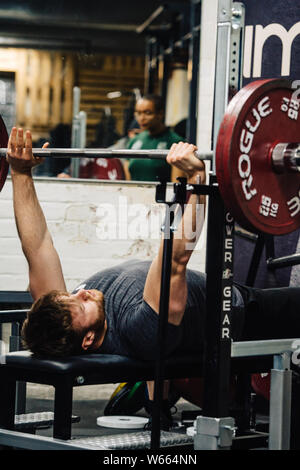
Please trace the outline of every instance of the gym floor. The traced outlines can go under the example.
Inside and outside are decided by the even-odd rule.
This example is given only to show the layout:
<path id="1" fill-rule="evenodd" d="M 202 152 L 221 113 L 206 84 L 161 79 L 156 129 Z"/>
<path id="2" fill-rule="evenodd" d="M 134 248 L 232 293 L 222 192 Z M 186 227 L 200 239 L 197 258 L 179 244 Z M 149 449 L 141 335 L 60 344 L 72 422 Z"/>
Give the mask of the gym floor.
<path id="1" fill-rule="evenodd" d="M 104 409 L 111 395 L 117 386 L 117 384 L 109 384 L 105 385 L 85 386 L 74 388 L 73 397 L 73 415 L 80 416 L 80 422 L 72 424 L 72 438 L 78 438 L 118 434 L 129 431 L 102 427 L 97 425 L 97 418 L 103 415 Z M 53 405 L 54 391 L 53 387 L 43 385 L 31 384 L 27 384 L 27 400 L 26 413 L 32 412 L 53 411 Z M 176 405 L 177 410 L 173 417 L 175 421 L 181 421 L 182 411 L 196 410 L 199 408 L 180 398 Z M 37 430 L 37 434 L 45 436 L 52 436 L 53 428 Z M 143 408 L 135 415 L 147 417 L 147 414 Z"/>
<path id="2" fill-rule="evenodd" d="M 140 432 L 143 429 L 121 429 L 102 427 L 97 425 L 97 418 L 104 415 L 104 409 L 111 395 L 117 386 L 117 384 L 107 384 L 109 385 L 89 386 L 82 386 L 73 389 L 73 415 L 80 417 L 80 422 L 72 424 L 72 438 L 82 438 L 105 437 Z M 27 413 L 34 412 L 53 411 L 53 402 L 54 392 L 53 388 L 45 385 L 27 384 Z M 202 413 L 197 407 L 181 398 L 176 404 L 176 411 L 173 415 L 173 419 L 180 424 L 184 413 L 185 418 L 189 415 L 190 422 L 186 426 L 192 426 L 194 416 Z M 261 437 L 254 441 L 252 438 L 250 449 L 267 450 L 267 441 Z M 36 435 L 52 437 L 53 433 L 53 426 L 43 429 L 36 430 Z M 234 449 L 248 449 L 247 443 L 242 441 L 235 443 Z M 147 417 L 146 410 L 142 409 L 135 416 Z M 260 424 L 264 424 L 265 416 L 258 416 Z"/>

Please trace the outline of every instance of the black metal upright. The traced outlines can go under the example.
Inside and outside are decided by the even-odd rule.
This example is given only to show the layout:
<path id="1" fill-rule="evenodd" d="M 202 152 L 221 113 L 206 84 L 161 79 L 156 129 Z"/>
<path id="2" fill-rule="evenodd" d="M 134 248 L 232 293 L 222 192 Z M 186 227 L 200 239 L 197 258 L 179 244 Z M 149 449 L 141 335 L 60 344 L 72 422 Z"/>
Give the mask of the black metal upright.
<path id="1" fill-rule="evenodd" d="M 190 26 L 191 36 L 189 42 L 188 74 L 189 76 L 189 86 L 190 90 L 188 115 L 186 131 L 186 140 L 192 143 L 196 143 L 197 127 L 197 107 L 198 85 L 199 68 L 200 46 L 200 35 L 201 13 L 201 1 L 192 1 L 190 8 Z"/>
<path id="2" fill-rule="evenodd" d="M 186 200 L 186 180 L 179 178 L 180 182 L 174 185 L 175 193 L 174 201 L 170 202 L 166 202 L 166 183 L 162 183 L 157 187 L 156 196 L 156 202 L 164 202 L 169 209 L 166 215 L 163 230 L 164 234 L 163 243 L 163 254 L 160 288 L 159 318 L 158 329 L 157 352 L 155 372 L 154 391 L 154 400 L 152 412 L 151 447 L 152 451 L 160 448 L 160 419 L 161 407 L 163 396 L 165 346 L 166 329 L 168 321 L 170 286 L 172 263 L 173 233 L 174 210 L 170 210 L 170 207 L 177 203 L 183 205 Z"/>
<path id="3" fill-rule="evenodd" d="M 164 235 L 163 258 L 162 262 L 161 285 L 161 290 L 159 310 L 159 325 L 157 351 L 158 355 L 156 362 L 154 394 L 154 401 L 152 415 L 151 444 L 151 449 L 155 450 L 160 448 L 160 413 L 163 396 L 164 368 L 164 351 L 167 322 L 168 322 L 168 312 L 170 289 L 170 284 L 172 260 L 173 232 L 171 226 L 173 220 L 165 224 Z"/>
<path id="4" fill-rule="evenodd" d="M 206 314 L 204 360 L 204 392 L 203 415 L 210 417 L 224 417 L 229 416 L 230 378 L 231 350 L 231 300 L 233 277 L 233 241 L 234 223 L 232 217 L 225 209 L 218 187 L 215 182 L 215 177 L 211 176 L 211 188 L 215 188 L 209 199 L 206 259 L 206 268 L 207 278 L 206 293 L 207 297 L 206 302 L 207 309 Z"/>

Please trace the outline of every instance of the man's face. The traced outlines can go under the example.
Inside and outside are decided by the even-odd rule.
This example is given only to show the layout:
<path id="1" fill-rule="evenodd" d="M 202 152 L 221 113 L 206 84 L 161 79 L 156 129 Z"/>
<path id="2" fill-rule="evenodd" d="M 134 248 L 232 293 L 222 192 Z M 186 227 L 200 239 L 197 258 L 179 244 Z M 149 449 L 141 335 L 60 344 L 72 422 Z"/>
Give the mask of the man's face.
<path id="1" fill-rule="evenodd" d="M 72 323 L 74 328 L 78 330 L 87 330 L 89 329 L 95 331 L 96 333 L 103 330 L 104 319 L 103 302 L 103 294 L 95 289 L 89 290 L 80 289 L 74 294 L 68 294 L 67 298 L 71 300 L 71 310 L 73 321 Z"/>
<path id="2" fill-rule="evenodd" d="M 135 111 L 135 117 L 140 127 L 141 131 L 145 131 L 147 130 L 151 133 L 155 131 L 160 128 L 163 122 L 163 113 L 155 111 L 155 105 L 152 101 L 144 99 L 139 99 L 136 104 Z"/>

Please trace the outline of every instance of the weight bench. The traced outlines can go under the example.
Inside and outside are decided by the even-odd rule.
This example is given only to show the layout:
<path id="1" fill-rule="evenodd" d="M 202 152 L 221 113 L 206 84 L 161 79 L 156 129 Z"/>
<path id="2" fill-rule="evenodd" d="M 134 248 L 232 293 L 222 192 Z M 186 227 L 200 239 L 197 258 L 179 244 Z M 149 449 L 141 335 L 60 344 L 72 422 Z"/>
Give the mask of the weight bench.
<path id="1" fill-rule="evenodd" d="M 6 384 L 0 387 L 0 444 L 5 445 L 9 442 L 19 442 L 23 439 L 21 447 L 38 448 L 35 439 L 42 438 L 40 446 L 44 449 L 53 446 L 75 445 L 75 440 L 71 439 L 73 387 L 80 386 L 143 380 L 152 380 L 155 376 L 155 362 L 146 362 L 117 355 L 92 354 L 75 356 L 53 360 L 34 358 L 29 351 L 10 352 L 3 357 L 0 366 L 0 384 Z M 48 438 L 19 433 L 15 429 L 15 407 L 16 385 L 18 381 L 29 382 L 50 385 L 55 388 L 54 403 L 53 438 Z M 256 342 L 232 343 L 232 372 L 237 374 L 243 372 L 266 372 L 273 368 L 273 358 L 292 350 L 291 345 L 294 340 L 277 340 Z M 190 356 L 177 356 L 166 360 L 164 377 L 170 379 L 174 378 L 197 377 L 202 376 L 202 358 Z M 279 391 L 285 389 L 289 393 L 289 388 L 284 385 L 275 392 L 281 400 L 285 397 Z M 281 438 L 286 431 L 285 426 L 280 434 Z M 277 438 L 277 446 L 282 446 Z M 278 412 L 282 412 L 283 403 Z M 277 380 L 276 387 L 281 386 Z M 278 408 L 277 402 L 274 408 Z M 24 443 L 28 438 L 28 444 Z"/>
<path id="2" fill-rule="evenodd" d="M 17 381 L 29 382 L 50 385 L 55 388 L 54 401 L 54 414 L 53 437 L 66 440 L 71 438 L 72 391 L 74 386 L 115 383 L 142 380 L 150 380 L 154 378 L 155 364 L 150 362 L 145 362 L 118 355 L 93 354 L 74 356 L 57 360 L 37 359 L 26 351 L 7 353 L 4 364 L 0 364 L 0 383 L 5 383 L 5 387 L 0 387 L 0 428 L 14 430 L 15 390 Z M 174 357 L 166 362 L 166 378 L 185 377 L 193 377 L 201 375 L 201 362 L 198 358 L 187 357 Z"/>

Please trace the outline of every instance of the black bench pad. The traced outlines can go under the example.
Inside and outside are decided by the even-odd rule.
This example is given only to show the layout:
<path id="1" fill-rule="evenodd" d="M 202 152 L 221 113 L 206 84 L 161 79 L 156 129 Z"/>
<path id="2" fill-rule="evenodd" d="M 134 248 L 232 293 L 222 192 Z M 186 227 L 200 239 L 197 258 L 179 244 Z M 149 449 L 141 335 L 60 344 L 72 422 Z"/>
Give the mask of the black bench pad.
<path id="1" fill-rule="evenodd" d="M 155 377 L 155 362 L 142 361 L 124 356 L 103 354 L 88 354 L 56 359 L 36 359 L 29 351 L 19 351 L 6 354 L 5 364 L 0 365 L 0 376 L 5 375 L 7 379 L 20 380 L 36 383 L 53 384 L 65 377 L 73 386 L 80 385 L 114 383 L 126 381 L 149 380 Z M 202 375 L 202 357 L 190 356 L 175 356 L 165 361 L 165 378 L 173 378 L 198 377 Z M 232 369 L 234 373 L 243 372 L 262 372 L 272 368 L 272 356 L 262 358 L 251 358 L 251 360 L 245 358 L 232 360 Z"/>
<path id="2" fill-rule="evenodd" d="M 54 359 L 44 359 L 35 358 L 29 351 L 19 351 L 6 354 L 5 364 L 0 365 L 0 375 L 4 374 L 12 379 L 18 380 L 31 381 L 37 383 L 54 384 L 55 378 L 68 377 L 73 383 L 73 385 L 115 383 L 122 381 L 153 379 L 155 371 L 155 363 L 143 361 L 123 356 L 103 354 L 95 354 L 72 356 L 64 358 Z M 186 356 L 180 357 L 173 357 L 165 362 L 165 371 L 168 378 L 201 376 L 201 358 Z"/>

